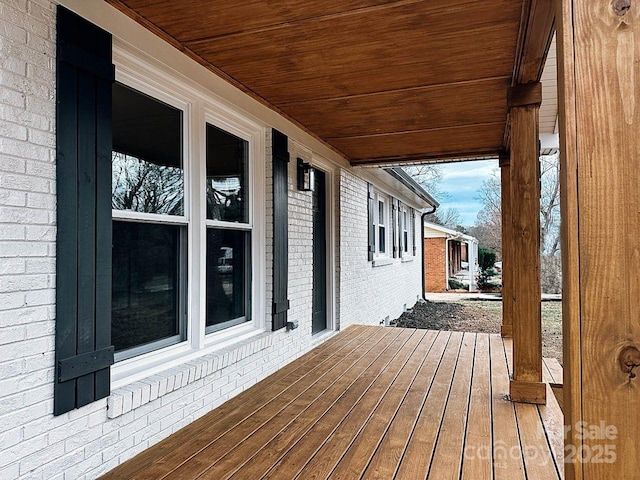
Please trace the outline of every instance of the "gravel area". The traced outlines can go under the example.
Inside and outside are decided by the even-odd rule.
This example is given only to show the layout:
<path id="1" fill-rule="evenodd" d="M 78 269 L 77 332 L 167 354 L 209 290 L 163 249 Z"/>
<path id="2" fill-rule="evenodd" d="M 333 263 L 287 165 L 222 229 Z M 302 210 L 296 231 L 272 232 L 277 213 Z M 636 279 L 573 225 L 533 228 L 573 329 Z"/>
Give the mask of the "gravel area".
<path id="1" fill-rule="evenodd" d="M 435 301 L 419 302 L 411 309 L 404 313 L 395 321 L 399 327 L 490 333 L 499 333 L 502 320 L 502 304 L 498 301 L 461 300 L 459 301 Z M 542 302 L 543 340 L 543 356 L 557 358 L 562 365 L 562 322 L 561 301 Z"/>

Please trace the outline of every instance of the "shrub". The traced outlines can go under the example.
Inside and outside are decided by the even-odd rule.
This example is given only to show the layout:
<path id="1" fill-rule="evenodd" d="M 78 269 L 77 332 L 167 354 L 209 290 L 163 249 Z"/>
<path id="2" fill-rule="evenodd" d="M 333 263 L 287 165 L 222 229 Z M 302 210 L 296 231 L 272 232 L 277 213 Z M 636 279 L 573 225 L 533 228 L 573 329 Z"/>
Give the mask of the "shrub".
<path id="1" fill-rule="evenodd" d="M 494 268 L 496 258 L 496 254 L 490 249 L 481 247 L 478 251 L 479 272 L 477 276 L 477 287 L 482 291 L 492 290 L 494 286 L 490 281 L 491 277 L 496 275 L 496 272 Z"/>
<path id="2" fill-rule="evenodd" d="M 448 284 L 449 282 L 449 288 L 454 290 L 465 289 L 465 285 L 456 279 L 454 278 L 450 278 Z"/>
<path id="3" fill-rule="evenodd" d="M 485 271 L 489 269 L 494 267 L 496 259 L 496 255 L 495 252 L 488 248 L 480 247 L 478 250 L 478 260 L 479 266 L 481 271 Z"/>

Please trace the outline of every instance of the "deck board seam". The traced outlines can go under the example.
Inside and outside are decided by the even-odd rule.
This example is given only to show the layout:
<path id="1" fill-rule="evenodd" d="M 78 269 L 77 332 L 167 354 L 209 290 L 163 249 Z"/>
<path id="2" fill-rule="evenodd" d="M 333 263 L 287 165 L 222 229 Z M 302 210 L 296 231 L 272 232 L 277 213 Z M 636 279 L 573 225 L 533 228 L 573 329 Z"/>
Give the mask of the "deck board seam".
<path id="1" fill-rule="evenodd" d="M 265 404 L 257 410 L 246 416 L 239 422 L 229 429 L 219 435 L 196 453 L 178 465 L 172 470 L 164 474 L 159 480 L 165 479 L 183 465 L 187 463 L 211 446 L 223 436 L 231 431 L 239 425 L 250 418 L 265 406 Z M 282 411 L 298 398 L 315 385 L 327 374 L 340 364 L 336 364 L 296 396 L 280 408 L 276 414 L 270 417 L 245 436 L 245 437 L 233 446 L 233 449 L 237 448 L 243 442 L 261 428 L 276 415 Z M 389 335 L 385 333 L 381 338 L 377 339 L 370 347 L 357 358 L 352 361 L 352 365 L 356 364 Z M 347 367 L 347 369 L 325 388 L 320 392 L 316 398 L 319 398 L 326 390 L 330 388 L 345 375 L 350 367 Z M 277 395 L 274 399 L 278 397 L 292 386 L 293 384 Z M 222 457 L 210 465 L 209 468 L 219 462 L 224 457 Z M 375 333 L 368 337 L 365 341 L 373 338 Z M 225 456 L 231 452 L 229 451 Z M 355 346 L 361 346 L 361 344 Z"/>
<path id="2" fill-rule="evenodd" d="M 341 427 L 343 423 L 356 407 L 361 399 L 367 394 L 384 371 L 384 369 L 366 389 L 356 402 L 345 413 L 342 418 L 326 437 L 323 441 L 310 456 L 306 463 L 299 468 L 295 478 L 297 478 L 304 467 L 317 453 L 331 436 Z M 391 380 L 388 385 L 381 394 L 375 405 L 373 406 L 362 427 L 359 428 L 358 433 L 362 430 L 385 397 L 403 371 L 407 362 L 405 362 Z M 303 435 L 285 452 L 279 458 L 260 478 L 265 478 L 271 470 L 273 470 L 284 457 L 295 448 L 308 432 L 316 426 L 329 411 L 328 409 L 324 414 L 315 421 Z M 415 353 L 426 335 L 425 330 L 421 337 L 416 344 L 409 357 Z M 389 363 L 385 367 L 395 360 L 400 350 Z M 420 334 L 418 330 L 415 330 L 414 335 Z"/>
<path id="3" fill-rule="evenodd" d="M 471 404 L 471 400 L 473 388 L 474 380 L 474 372 L 476 364 L 477 344 L 478 338 L 477 334 L 474 334 L 473 360 L 471 366 L 471 372 L 469 388 L 469 393 L 467 401 L 467 408 L 466 410 L 467 414 L 465 420 L 465 426 L 463 435 L 462 440 L 462 452 L 459 469 L 459 473 L 458 477 L 461 479 L 463 474 L 464 468 L 464 460 L 465 454 L 464 454 L 466 446 Z"/>
<path id="4" fill-rule="evenodd" d="M 453 384 L 454 379 L 458 366 L 460 359 L 460 353 L 463 345 L 465 333 L 462 338 L 458 350 L 456 357 L 455 365 L 451 375 L 451 380 L 450 380 L 446 398 L 444 404 L 443 413 L 438 427 L 438 431 L 436 435 L 433 449 L 431 453 L 431 459 L 430 457 L 429 467 L 427 471 L 427 478 L 429 478 L 435 455 L 437 449 L 438 441 L 440 437 L 442 426 L 444 422 L 446 410 L 446 407 L 449 402 L 451 391 Z"/>
<path id="5" fill-rule="evenodd" d="M 334 466 L 329 473 L 327 479 L 335 469 L 358 438 L 362 431 L 366 428 L 369 423 L 369 421 L 380 405 L 384 400 L 392 385 L 386 390 L 380 400 L 371 411 L 367 418 L 362 424 L 345 449 L 340 457 L 336 461 Z M 428 348 L 409 385 L 406 389 L 405 394 L 399 404 L 399 409 L 406 395 L 427 358 L 438 336 L 436 333 L 430 341 Z M 315 457 L 320 450 L 327 444 L 327 442 L 333 435 L 337 429 L 337 427 L 323 442 L 299 470 L 294 478 L 294 480 L 298 479 L 304 470 Z M 421 340 L 422 343 L 426 335 Z M 403 371 L 401 370 L 399 374 Z"/>
<path id="6" fill-rule="evenodd" d="M 345 348 L 355 340 L 365 333 L 366 329 L 361 326 L 355 326 L 345 332 L 346 338 L 337 340 L 333 343 L 331 339 L 318 346 L 318 350 L 315 354 L 310 356 L 299 366 L 292 365 L 293 362 L 279 371 L 274 373 L 274 378 L 266 377 L 267 384 L 264 386 L 269 387 L 274 386 L 285 379 L 290 377 L 316 359 L 329 351 L 330 353 L 329 357 L 315 367 L 314 369 Z M 172 453 L 173 449 L 160 456 L 154 456 L 150 462 L 142 462 L 131 471 L 127 472 L 124 468 L 122 475 L 127 475 L 116 478 L 130 480 L 145 470 L 145 469 L 156 465 Z M 250 415 L 260 410 L 265 405 L 263 405 L 241 418 L 234 426 L 240 423 Z M 194 422 L 204 422 L 207 417 L 211 416 L 212 412 L 207 413 Z M 301 377 L 284 389 L 278 395 L 285 391 L 303 378 Z M 168 440 L 165 440 L 157 445 L 160 446 Z M 292 367 L 290 371 L 286 369 L 290 365 Z M 105 478 L 112 477 L 108 473 Z M 244 392 L 238 395 L 240 399 Z M 339 347 L 333 352 L 330 350 Z M 298 360 L 303 360 L 305 355 Z"/>
<path id="7" fill-rule="evenodd" d="M 549 437 L 549 433 L 545 425 L 540 406 L 536 404 L 536 409 L 544 434 L 549 452 L 554 464 L 558 479 L 562 478 L 559 467 L 558 463 L 552 443 Z"/>
<path id="8" fill-rule="evenodd" d="M 245 460 L 242 464 L 237 466 L 232 472 L 224 477 L 226 479 L 234 476 L 250 461 L 263 451 L 268 444 L 275 438 L 282 433 L 297 419 L 313 405 L 311 402 L 308 406 L 303 409 L 300 413 L 284 426 L 264 445 L 255 451 L 253 455 Z M 371 367 L 392 345 L 400 337 L 402 332 L 399 332 L 385 347 L 366 367 L 344 390 L 329 406 L 321 415 L 322 416 L 340 400 L 345 394 L 348 389 L 368 371 Z M 379 373 L 371 382 L 375 381 L 387 365 L 392 361 L 395 356 L 409 340 L 413 334 L 407 337 L 398 348 L 396 352 L 391 359 L 384 364 Z M 201 478 L 225 457 L 233 452 L 229 451 L 222 458 L 211 464 L 208 469 L 195 478 Z M 322 391 L 318 398 L 324 394 L 329 387 Z M 254 434 L 256 430 L 246 437 L 245 440 L 250 436 Z M 234 447 L 233 451 L 239 446 L 239 444 Z M 385 338 L 390 335 L 385 335 Z M 334 381 L 332 385 L 336 383 Z M 349 371 L 347 370 L 345 374 Z M 344 376 L 343 374 L 340 378 Z"/>
<path id="9" fill-rule="evenodd" d="M 440 356 L 440 358 L 432 376 L 428 390 L 426 391 L 420 408 L 412 426 L 410 435 L 408 437 L 401 456 L 393 476 L 393 480 L 402 480 L 397 478 L 399 471 L 406 454 L 407 449 L 410 443 L 423 412 L 428 397 L 438 372 L 440 368 L 448 346 L 452 337 L 451 332 L 449 332 L 448 338 Z"/>
<path id="10" fill-rule="evenodd" d="M 398 412 L 402 406 L 414 383 L 425 363 L 438 336 L 435 336 L 428 350 L 421 361 L 404 393 L 384 431 L 381 435 L 370 457 L 359 478 L 362 479 L 365 474 L 385 436 L 395 419 Z M 367 419 L 366 425 L 372 416 Z M 348 449 L 344 452 L 348 451 Z"/>

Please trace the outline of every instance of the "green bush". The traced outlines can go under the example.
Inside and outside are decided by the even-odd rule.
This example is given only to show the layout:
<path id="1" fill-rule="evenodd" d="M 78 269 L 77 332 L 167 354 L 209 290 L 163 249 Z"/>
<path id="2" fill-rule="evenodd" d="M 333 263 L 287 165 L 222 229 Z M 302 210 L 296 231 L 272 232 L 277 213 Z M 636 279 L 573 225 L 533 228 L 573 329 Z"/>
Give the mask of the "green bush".
<path id="1" fill-rule="evenodd" d="M 481 247 L 478 251 L 479 272 L 477 276 L 477 287 L 482 291 L 492 290 L 494 286 L 490 281 L 491 277 L 496 275 L 496 272 L 494 268 L 496 258 L 496 254 L 490 249 Z"/>
<path id="2" fill-rule="evenodd" d="M 450 278 L 448 284 L 449 282 L 449 288 L 455 290 L 464 289 L 466 288 L 465 285 L 456 279 L 454 278 Z"/>
<path id="3" fill-rule="evenodd" d="M 484 271 L 488 270 L 494 267 L 496 259 L 496 255 L 495 252 L 488 248 L 480 247 L 478 250 L 478 261 L 480 269 Z"/>

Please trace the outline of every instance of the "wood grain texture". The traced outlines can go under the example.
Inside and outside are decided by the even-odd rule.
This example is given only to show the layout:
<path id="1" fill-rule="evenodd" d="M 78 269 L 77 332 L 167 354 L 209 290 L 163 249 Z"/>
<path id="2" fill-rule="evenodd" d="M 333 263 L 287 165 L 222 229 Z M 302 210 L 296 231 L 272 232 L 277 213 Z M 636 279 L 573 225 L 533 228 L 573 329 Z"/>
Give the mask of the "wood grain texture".
<path id="1" fill-rule="evenodd" d="M 503 397 L 508 385 L 508 350 L 498 335 L 406 330 L 394 328 L 360 326 L 349 329 L 178 432 L 107 474 L 104 478 L 177 478 L 184 480 L 199 478 L 275 478 L 279 479 L 376 478 L 453 478 L 490 479 L 495 468 L 495 478 L 524 479 L 524 464 L 519 451 L 521 443 L 551 462 L 528 466 L 529 478 L 559 479 L 553 459 L 555 448 L 562 440 L 561 412 L 555 402 L 546 407 L 524 406 L 547 409 L 538 414 L 516 418 L 514 404 Z"/>
<path id="2" fill-rule="evenodd" d="M 294 117 L 324 138 L 344 137 L 449 127 L 466 124 L 474 124 L 496 122 L 503 122 L 507 112 L 506 105 L 501 101 L 495 101 L 506 91 L 510 79 L 506 76 L 491 79 L 389 91 L 371 94 L 346 96 L 333 99 L 325 99 L 291 103 L 282 106 Z M 336 120 L 328 123 L 322 119 L 329 115 Z M 449 101 L 443 102 L 446 97 Z"/>
<path id="3" fill-rule="evenodd" d="M 513 445 L 518 445 L 520 441 L 516 422 L 514 404 L 508 399 L 509 385 L 509 373 L 507 355 L 511 350 L 511 339 L 502 340 L 496 335 L 490 337 L 491 381 L 493 440 L 493 456 L 494 476 L 495 480 L 525 480 L 524 463 L 520 449 L 511 450 Z"/>
<path id="4" fill-rule="evenodd" d="M 472 382 L 471 387 L 466 436 L 464 446 L 464 455 L 461 478 L 463 480 L 473 480 L 480 479 L 493 480 L 492 449 L 493 442 L 492 427 L 493 419 L 491 391 L 491 369 L 489 336 L 478 334 L 476 340 Z"/>
<path id="5" fill-rule="evenodd" d="M 450 156 L 469 152 L 473 147 L 477 147 L 482 152 L 492 152 L 496 154 L 501 149 L 502 134 L 504 122 L 454 127 L 420 131 L 398 132 L 399 133 L 328 139 L 332 144 L 346 153 L 355 164 L 361 161 L 374 162 L 381 158 L 397 158 L 398 151 L 397 146 L 399 142 L 403 144 L 402 156 L 409 156 L 424 155 L 426 151 L 433 155 Z"/>
<path id="6" fill-rule="evenodd" d="M 304 2 L 297 0 L 278 2 L 209 2 L 202 0 L 178 0 L 169 3 L 150 0 L 107 0 L 112 4 L 210 70 L 292 121 L 352 161 L 367 160 L 373 163 L 392 159 L 408 161 L 418 154 L 424 159 L 498 154 L 504 134 L 506 117 L 506 89 L 511 82 L 524 0 L 464 1 L 453 3 L 443 0 L 330 0 L 326 2 Z M 416 143 L 403 133 L 424 132 L 443 127 L 462 128 L 453 132 L 440 132 L 440 141 L 426 141 L 422 135 Z M 482 134 L 463 126 L 484 126 Z M 382 134 L 400 134 L 387 138 L 373 135 Z"/>
<path id="7" fill-rule="evenodd" d="M 559 0 L 557 4 L 558 29 L 556 42 L 558 51 L 558 120 L 560 143 L 560 183 L 562 271 L 562 321 L 564 378 L 563 385 L 563 406 L 565 426 L 572 426 L 582 421 L 582 361 L 580 324 L 581 326 L 579 236 L 578 173 L 574 49 L 573 9 L 571 0 Z M 578 462 L 566 462 L 565 467 L 565 477 L 569 480 L 582 479 L 582 464 Z M 565 442 L 567 446 L 577 448 L 581 443 L 575 428 L 568 428 Z"/>
<path id="8" fill-rule="evenodd" d="M 537 403 L 543 402 L 547 391 L 542 381 L 542 333 L 541 310 L 540 249 L 540 172 L 538 144 L 539 140 L 538 119 L 539 105 L 527 105 L 510 109 L 511 132 L 510 191 L 513 258 L 513 277 L 519 281 L 513 283 L 513 349 L 514 365 L 511 395 L 514 400 Z"/>
<path id="9" fill-rule="evenodd" d="M 513 237 L 511 217 L 511 194 L 510 171 L 510 156 L 508 152 L 503 154 L 500 158 L 501 184 L 501 210 L 502 230 L 501 234 L 502 242 L 502 316 L 501 335 L 509 337 L 513 335 L 513 318 L 514 314 L 513 301 L 513 286 L 514 280 L 513 271 L 514 267 L 513 248 Z"/>
<path id="10" fill-rule="evenodd" d="M 555 16 L 556 12 L 554 0 L 526 0 L 523 6 L 522 17 L 519 35 L 517 59 L 514 68 L 514 84 L 518 85 L 540 81 L 547 56 L 555 30 Z"/>
<path id="11" fill-rule="evenodd" d="M 561 84 L 565 92 L 564 107 L 576 116 L 567 120 L 563 133 L 567 142 L 573 141 L 573 158 L 566 158 L 567 164 L 575 158 L 577 196 L 579 316 L 569 315 L 573 335 L 580 336 L 580 345 L 568 344 L 569 349 L 580 348 L 581 376 L 576 386 L 577 365 L 572 364 L 566 372 L 570 386 L 568 393 L 572 420 L 577 416 L 573 408 L 573 395 L 580 395 L 582 420 L 590 425 L 614 425 L 617 429 L 616 439 L 586 438 L 582 440 L 583 450 L 593 451 L 609 444 L 616 450 L 616 462 L 589 462 L 582 465 L 583 478 L 636 478 L 640 469 L 640 432 L 640 383 L 622 371 L 617 358 L 626 345 L 640 346 L 640 279 L 637 274 L 625 276 L 624 288 L 620 288 L 621 272 L 637 272 L 640 267 L 640 251 L 637 240 L 640 234 L 640 176 L 638 172 L 640 138 L 637 134 L 640 117 L 637 101 L 640 96 L 640 13 L 635 2 L 624 15 L 616 15 L 610 2 L 573 2 L 566 2 L 562 20 L 564 29 L 572 28 L 574 37 L 571 44 L 565 41 L 561 60 L 566 63 Z M 569 98 L 565 93 L 573 87 L 576 96 Z M 571 78 L 566 71 L 571 65 L 575 74 Z M 571 136 L 570 128 L 575 128 L 575 135 Z M 575 358 L 570 351 L 570 362 Z"/>

